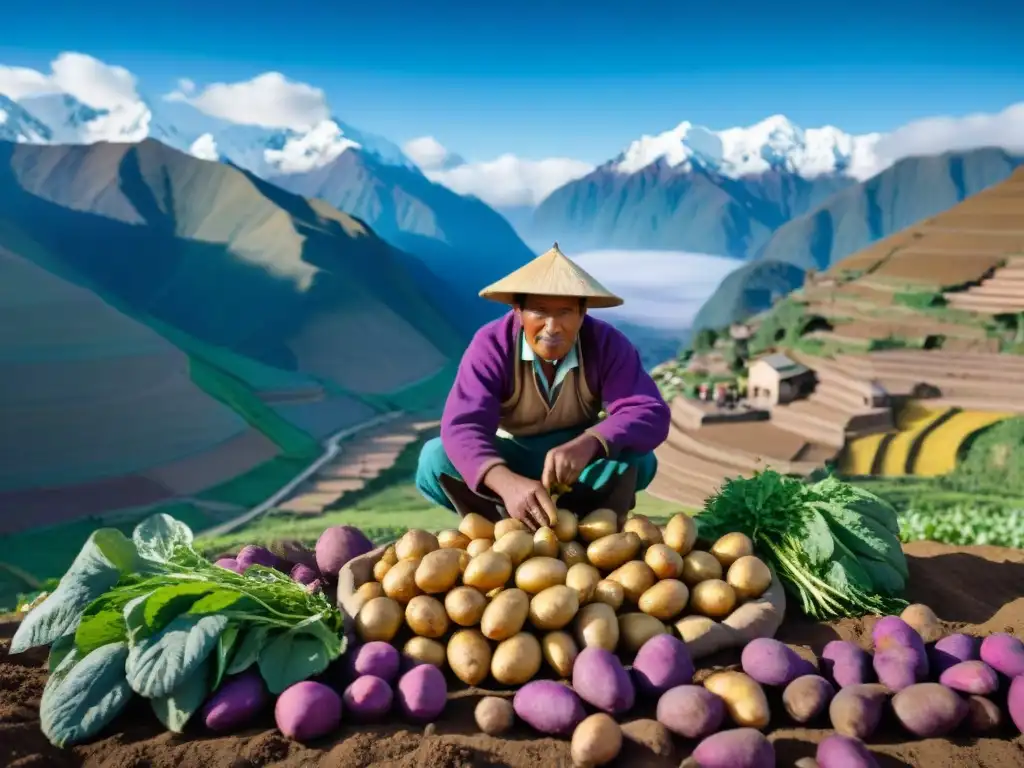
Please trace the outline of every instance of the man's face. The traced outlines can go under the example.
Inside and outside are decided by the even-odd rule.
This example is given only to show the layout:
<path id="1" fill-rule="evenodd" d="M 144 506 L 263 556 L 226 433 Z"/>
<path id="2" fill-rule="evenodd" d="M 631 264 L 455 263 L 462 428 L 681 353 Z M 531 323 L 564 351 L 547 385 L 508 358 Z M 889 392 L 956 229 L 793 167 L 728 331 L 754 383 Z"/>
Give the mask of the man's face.
<path id="1" fill-rule="evenodd" d="M 574 345 L 585 315 L 585 309 L 578 298 L 568 297 L 527 295 L 522 306 L 516 310 L 523 328 L 526 341 L 537 356 L 546 361 L 560 361 Z"/>

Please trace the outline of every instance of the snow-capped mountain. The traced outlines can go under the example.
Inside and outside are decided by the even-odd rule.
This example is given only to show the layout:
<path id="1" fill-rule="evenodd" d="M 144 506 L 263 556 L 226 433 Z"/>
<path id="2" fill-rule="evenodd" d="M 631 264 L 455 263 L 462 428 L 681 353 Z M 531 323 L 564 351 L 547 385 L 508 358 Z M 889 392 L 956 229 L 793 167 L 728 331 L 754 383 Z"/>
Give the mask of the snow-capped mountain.
<path id="1" fill-rule="evenodd" d="M 0 140 L 5 141 L 31 143 L 45 143 L 51 139 L 52 133 L 49 127 L 16 102 L 0 93 Z"/>
<path id="2" fill-rule="evenodd" d="M 748 127 L 739 127 L 716 131 L 684 121 L 673 129 L 653 136 L 645 135 L 631 143 L 628 148 L 609 164 L 618 173 L 633 174 L 659 161 L 680 172 L 703 168 L 733 179 L 782 170 L 808 179 L 828 174 L 840 174 L 859 179 L 867 178 L 877 172 L 879 163 L 875 150 L 882 134 L 852 135 L 832 126 L 804 129 L 781 115 L 775 115 Z"/>

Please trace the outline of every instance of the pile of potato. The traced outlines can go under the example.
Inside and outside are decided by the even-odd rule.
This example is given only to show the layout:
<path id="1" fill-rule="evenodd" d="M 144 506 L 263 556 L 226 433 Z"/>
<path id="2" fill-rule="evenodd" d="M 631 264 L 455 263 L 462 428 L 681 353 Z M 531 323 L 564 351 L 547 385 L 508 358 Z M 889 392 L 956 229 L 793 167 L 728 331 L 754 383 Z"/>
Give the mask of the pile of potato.
<path id="1" fill-rule="evenodd" d="M 633 515 L 619 531 L 615 512 L 601 508 L 579 520 L 571 512 L 559 510 L 555 526 L 530 533 L 519 520 L 506 519 L 495 524 L 474 513 L 463 518 L 458 529 L 433 533 L 412 529 L 386 550 L 374 568 L 375 580 L 362 585 L 356 592 L 361 603 L 355 628 L 362 642 L 383 641 L 400 645 L 405 656 L 442 668 L 447 665 L 464 684 L 479 685 L 489 674 L 501 685 L 520 685 L 536 677 L 545 661 L 559 677 L 570 677 L 577 654 L 583 646 L 635 653 L 650 637 L 675 631 L 685 640 L 706 630 L 708 622 L 727 617 L 740 603 L 762 596 L 773 579 L 767 566 L 753 554 L 752 541 L 741 533 L 726 534 L 707 551 L 696 551 L 697 527 L 690 516 L 678 513 L 661 529 L 643 515 Z"/>

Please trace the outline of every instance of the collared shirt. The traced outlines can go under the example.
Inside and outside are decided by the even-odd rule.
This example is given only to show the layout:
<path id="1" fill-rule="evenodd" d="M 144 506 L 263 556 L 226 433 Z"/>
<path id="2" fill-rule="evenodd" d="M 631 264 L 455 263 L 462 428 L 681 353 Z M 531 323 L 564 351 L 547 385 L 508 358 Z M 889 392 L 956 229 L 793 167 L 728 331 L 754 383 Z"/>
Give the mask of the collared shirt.
<path id="1" fill-rule="evenodd" d="M 539 386 L 549 405 L 553 404 L 557 397 L 564 379 L 573 369 L 578 368 L 579 362 L 575 343 L 562 361 L 556 363 L 555 375 L 550 387 L 541 363 L 521 333 L 521 360 L 526 361 L 532 361 L 534 373 Z"/>

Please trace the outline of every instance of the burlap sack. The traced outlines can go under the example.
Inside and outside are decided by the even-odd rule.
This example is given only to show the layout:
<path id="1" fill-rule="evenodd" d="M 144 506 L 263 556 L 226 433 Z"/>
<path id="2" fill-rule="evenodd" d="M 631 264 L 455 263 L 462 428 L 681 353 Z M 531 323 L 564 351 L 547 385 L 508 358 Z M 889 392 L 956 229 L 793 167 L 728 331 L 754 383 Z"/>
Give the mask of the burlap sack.
<path id="1" fill-rule="evenodd" d="M 769 588 L 761 598 L 743 604 L 721 622 L 699 616 L 690 616 L 676 623 L 677 628 L 682 624 L 682 635 L 694 659 L 699 659 L 730 648 L 741 647 L 755 638 L 773 637 L 780 627 L 785 615 L 786 599 L 784 588 L 775 573 Z M 351 628 L 364 600 L 356 591 L 361 585 L 373 579 L 373 568 L 386 549 L 386 545 L 352 560 L 338 573 L 337 604 L 346 619 L 346 630 Z"/>

